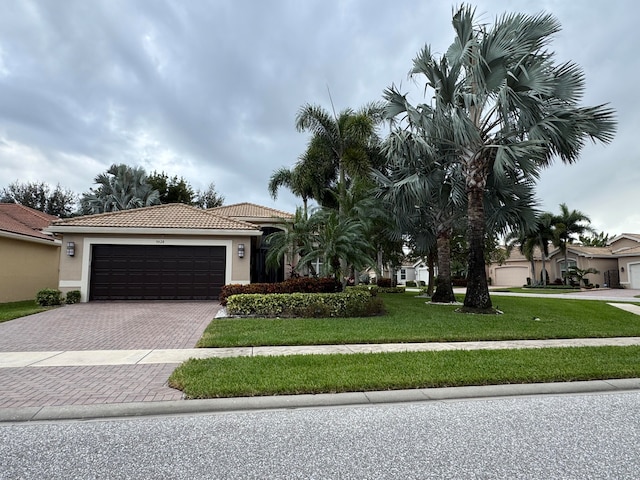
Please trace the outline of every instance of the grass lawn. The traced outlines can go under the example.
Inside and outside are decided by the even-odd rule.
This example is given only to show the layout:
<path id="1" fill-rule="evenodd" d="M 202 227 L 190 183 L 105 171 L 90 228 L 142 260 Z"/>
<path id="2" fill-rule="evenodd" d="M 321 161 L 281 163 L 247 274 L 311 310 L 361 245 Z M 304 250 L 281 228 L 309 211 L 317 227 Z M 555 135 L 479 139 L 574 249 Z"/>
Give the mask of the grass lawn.
<path id="1" fill-rule="evenodd" d="M 502 315 L 472 315 L 455 313 L 456 306 L 426 304 L 425 298 L 417 298 L 415 293 L 382 295 L 388 312 L 385 316 L 363 318 L 337 319 L 216 319 L 211 322 L 198 343 L 198 347 L 220 347 L 274 345 L 312 345 L 333 344 L 495 340 L 640 336 L 640 316 L 609 306 L 604 301 L 495 296 L 492 300 L 495 307 L 506 312 Z"/>
<path id="2" fill-rule="evenodd" d="M 247 357 L 189 360 L 175 370 L 169 380 L 169 385 L 182 391 L 190 398 L 203 398 L 314 393 L 328 393 L 474 385 L 568 381 L 640 377 L 640 346 L 626 347 L 596 347 L 495 350 L 390 353 L 339 355 L 301 355 L 277 357 Z"/>
<path id="3" fill-rule="evenodd" d="M 47 310 L 47 308 L 39 306 L 34 300 L 27 300 L 25 301 L 4 303 L 0 303 L 0 323 L 6 321 L 25 316 L 41 312 Z"/>
<path id="4" fill-rule="evenodd" d="M 513 287 L 509 288 L 500 288 L 494 289 L 491 291 L 500 292 L 518 293 L 533 294 L 557 294 L 576 293 L 582 291 L 578 288 L 579 289 L 549 288 L 526 288 Z"/>

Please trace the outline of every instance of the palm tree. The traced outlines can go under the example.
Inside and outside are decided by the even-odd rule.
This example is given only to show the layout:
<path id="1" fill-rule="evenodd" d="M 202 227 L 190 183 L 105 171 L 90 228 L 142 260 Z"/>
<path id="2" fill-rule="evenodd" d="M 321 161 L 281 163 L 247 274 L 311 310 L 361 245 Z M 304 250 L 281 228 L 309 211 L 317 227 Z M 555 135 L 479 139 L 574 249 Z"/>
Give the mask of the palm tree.
<path id="1" fill-rule="evenodd" d="M 278 191 L 280 187 L 284 186 L 290 189 L 293 194 L 301 198 L 303 202 L 304 215 L 307 216 L 308 212 L 308 203 L 309 199 L 316 198 L 320 196 L 316 191 L 317 181 L 313 181 L 313 176 L 306 172 L 302 164 L 299 162 L 291 169 L 283 167 L 274 171 L 270 178 L 268 186 L 269 193 L 274 200 L 277 200 Z"/>
<path id="2" fill-rule="evenodd" d="M 384 95 L 389 102 L 388 115 L 393 116 L 403 114 L 418 124 L 428 122 L 435 112 L 452 124 L 457 160 L 462 167 L 466 187 L 469 248 L 469 270 L 465 308 L 476 311 L 491 311 L 484 261 L 485 212 L 483 198 L 490 172 L 499 176 L 514 171 L 536 177 L 538 168 L 549 165 L 556 155 L 567 164 L 578 160 L 580 151 L 587 139 L 609 143 L 613 138 L 616 126 L 613 110 L 603 105 L 588 107 L 578 106 L 584 91 L 584 76 L 580 68 L 573 63 L 555 64 L 553 54 L 547 50 L 551 36 L 561 30 L 558 21 L 551 15 L 504 14 L 490 27 L 477 23 L 474 18 L 475 10 L 464 4 L 453 16 L 455 39 L 443 57 L 435 58 L 427 45 L 413 61 L 412 76 L 424 75 L 426 96 L 434 98 L 433 105 L 411 106 L 395 87 L 388 88 Z"/>
<path id="3" fill-rule="evenodd" d="M 300 108 L 296 118 L 296 127 L 300 132 L 310 131 L 312 136 L 306 152 L 301 159 L 301 167 L 307 172 L 315 172 L 316 182 L 329 188 L 331 184 L 336 184 L 338 209 L 341 214 L 346 198 L 349 178 L 368 175 L 371 165 L 371 144 L 377 143 L 376 126 L 381 120 L 382 104 L 370 103 L 357 111 L 346 109 L 337 114 L 332 114 L 319 106 L 307 104 Z M 319 170 L 323 175 L 317 175 Z"/>
<path id="4" fill-rule="evenodd" d="M 100 213 L 130 209 L 148 206 L 160 203 L 160 196 L 158 191 L 153 189 L 147 181 L 146 171 L 140 167 L 131 167 L 123 164 L 118 165 L 114 164 L 107 171 L 96 176 L 93 182 L 99 186 L 95 189 L 91 188 L 89 193 L 84 193 L 80 201 L 82 210 L 85 214 Z"/>
<path id="5" fill-rule="evenodd" d="M 564 256 L 565 284 L 569 284 L 568 245 L 573 243 L 575 239 L 573 235 L 583 235 L 586 233 L 594 233 L 594 230 L 589 226 L 590 218 L 585 214 L 577 210 L 570 210 L 566 204 L 562 203 L 560 206 L 560 214 L 553 217 L 553 221 L 555 229 L 555 236 L 554 243 L 560 250 Z"/>

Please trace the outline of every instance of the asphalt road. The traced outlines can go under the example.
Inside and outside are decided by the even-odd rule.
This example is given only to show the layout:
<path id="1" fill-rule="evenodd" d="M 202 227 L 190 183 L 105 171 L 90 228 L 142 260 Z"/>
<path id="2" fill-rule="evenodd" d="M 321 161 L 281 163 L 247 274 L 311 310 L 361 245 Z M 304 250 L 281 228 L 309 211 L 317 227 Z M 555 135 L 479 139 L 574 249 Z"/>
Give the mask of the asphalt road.
<path id="1" fill-rule="evenodd" d="M 160 478 L 183 479 L 201 478 L 374 479 L 378 478 L 563 479 L 636 479 L 640 470 L 640 392 L 628 393 L 524 397 L 372 406 L 265 411 L 114 420 L 13 424 L 0 424 L 0 479 L 96 478 Z"/>

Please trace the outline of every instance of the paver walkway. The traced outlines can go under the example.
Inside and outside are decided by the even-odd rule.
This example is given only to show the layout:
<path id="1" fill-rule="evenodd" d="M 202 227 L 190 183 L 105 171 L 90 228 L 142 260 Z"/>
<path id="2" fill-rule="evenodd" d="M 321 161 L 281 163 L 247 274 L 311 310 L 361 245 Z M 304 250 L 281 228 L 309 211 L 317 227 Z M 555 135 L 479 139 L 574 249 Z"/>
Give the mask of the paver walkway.
<path id="1" fill-rule="evenodd" d="M 15 352 L 41 353 L 46 352 L 139 349 L 177 349 L 192 348 L 219 309 L 218 302 L 94 302 L 67 306 L 0 324 L 0 355 L 15 358 Z M 166 381 L 176 365 L 172 363 L 140 364 L 44 366 L 40 368 L 26 368 L 15 366 L 0 369 L 0 408 L 58 405 L 91 404 L 175 400 L 182 398 L 182 393 L 167 386 Z"/>

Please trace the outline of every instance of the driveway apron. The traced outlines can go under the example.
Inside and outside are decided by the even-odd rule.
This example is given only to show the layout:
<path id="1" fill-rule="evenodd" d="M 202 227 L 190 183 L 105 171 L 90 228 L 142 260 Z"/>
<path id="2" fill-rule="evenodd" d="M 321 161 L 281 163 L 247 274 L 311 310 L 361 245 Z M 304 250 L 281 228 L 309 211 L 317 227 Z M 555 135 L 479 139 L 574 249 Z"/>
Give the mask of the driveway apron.
<path id="1" fill-rule="evenodd" d="M 218 302 L 95 302 L 65 306 L 0 324 L 0 352 L 29 352 L 99 350 L 166 349 L 192 348 L 220 308 Z M 147 364 L 143 365 L 124 365 L 12 368 L 0 368 L 0 408 L 111 403 L 175 400 L 182 398 L 182 392 L 167 387 L 167 378 L 175 368 L 176 364 Z"/>

